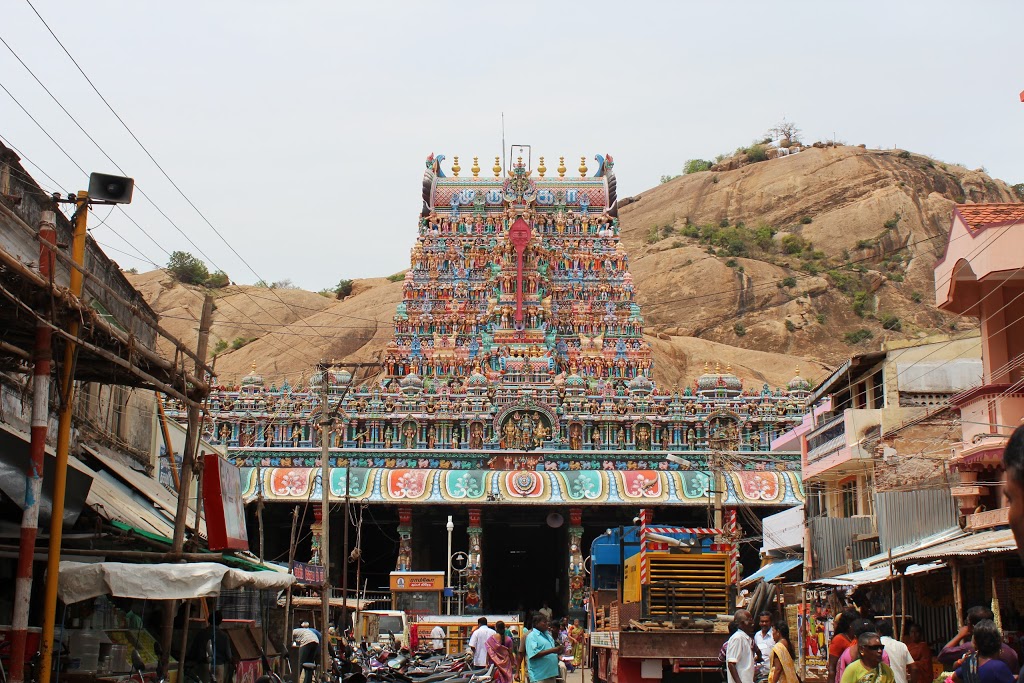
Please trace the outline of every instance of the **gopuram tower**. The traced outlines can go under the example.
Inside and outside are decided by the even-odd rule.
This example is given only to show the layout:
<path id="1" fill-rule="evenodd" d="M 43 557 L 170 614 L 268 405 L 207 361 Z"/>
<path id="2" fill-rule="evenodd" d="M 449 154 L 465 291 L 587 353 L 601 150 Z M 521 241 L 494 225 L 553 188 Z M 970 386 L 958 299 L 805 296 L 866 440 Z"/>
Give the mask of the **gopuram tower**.
<path id="1" fill-rule="evenodd" d="M 384 362 L 388 380 L 397 380 L 404 396 L 416 399 L 425 390 L 429 407 L 458 397 L 459 411 L 477 419 L 404 425 L 388 439 L 406 448 L 445 446 L 523 451 L 545 448 L 578 450 L 608 447 L 650 449 L 654 440 L 672 444 L 672 433 L 653 424 L 577 419 L 592 412 L 587 390 L 599 386 L 610 395 L 629 392 L 634 402 L 652 413 L 651 351 L 642 336 L 643 322 L 615 218 L 615 180 L 612 157 L 597 157 L 598 171 L 588 178 L 585 159 L 580 160 L 579 177 L 567 178 L 564 161 L 560 161 L 556 177 L 548 177 L 542 157 L 535 176 L 519 157 L 504 178 L 496 158 L 492 177 L 482 177 L 475 161 L 471 177 L 445 176 L 431 155 L 423 181 L 424 205 L 410 271 L 406 273 L 403 298 L 395 317 L 395 338 L 388 346 Z"/>

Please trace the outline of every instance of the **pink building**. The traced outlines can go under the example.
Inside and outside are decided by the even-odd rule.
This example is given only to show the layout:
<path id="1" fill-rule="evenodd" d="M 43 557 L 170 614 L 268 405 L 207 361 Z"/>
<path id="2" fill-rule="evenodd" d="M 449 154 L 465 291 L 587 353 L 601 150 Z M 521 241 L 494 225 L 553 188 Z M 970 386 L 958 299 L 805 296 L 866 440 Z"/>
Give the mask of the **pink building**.
<path id="1" fill-rule="evenodd" d="M 935 268 L 936 302 L 939 309 L 981 320 L 983 384 L 958 395 L 953 401 L 961 410 L 963 442 L 956 447 L 951 466 L 960 472 L 960 485 L 953 489 L 962 513 L 967 516 L 967 530 L 977 530 L 1007 524 L 1007 509 L 1000 482 L 1002 477 L 1001 455 L 1008 436 L 1024 417 L 1024 204 L 973 204 L 956 206 L 944 255 Z"/>

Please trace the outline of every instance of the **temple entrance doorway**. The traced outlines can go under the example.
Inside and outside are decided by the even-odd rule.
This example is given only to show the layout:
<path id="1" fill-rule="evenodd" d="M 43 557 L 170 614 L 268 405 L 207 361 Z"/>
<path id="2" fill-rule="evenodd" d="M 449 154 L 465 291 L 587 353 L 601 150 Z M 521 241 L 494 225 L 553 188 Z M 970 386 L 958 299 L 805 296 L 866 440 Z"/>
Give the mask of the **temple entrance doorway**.
<path id="1" fill-rule="evenodd" d="M 548 509 L 539 507 L 534 509 L 516 510 L 504 508 L 485 515 L 483 527 L 483 603 L 485 611 L 492 614 L 511 614 L 528 613 L 538 609 L 546 602 L 558 616 L 564 613 L 568 597 L 567 575 L 568 557 L 568 518 L 558 528 L 548 525 Z"/>

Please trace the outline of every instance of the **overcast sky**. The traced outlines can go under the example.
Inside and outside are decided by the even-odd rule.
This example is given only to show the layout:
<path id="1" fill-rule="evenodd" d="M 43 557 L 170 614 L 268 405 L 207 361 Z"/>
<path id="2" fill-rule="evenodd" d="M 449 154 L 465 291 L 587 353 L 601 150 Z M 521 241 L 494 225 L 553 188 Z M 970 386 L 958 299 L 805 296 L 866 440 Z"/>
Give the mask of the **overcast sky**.
<path id="1" fill-rule="evenodd" d="M 846 2 L 441 2 L 136 2 L 32 0 L 36 8 L 121 117 L 178 185 L 260 277 L 270 281 L 286 279 L 311 290 L 334 285 L 342 277 L 382 276 L 407 268 L 416 229 L 424 158 L 431 152 L 459 157 L 466 175 L 475 154 L 486 170 L 501 151 L 501 112 L 508 143 L 529 143 L 553 170 L 560 154 L 575 169 L 581 155 L 613 154 L 622 197 L 638 193 L 679 170 L 687 158 L 708 158 L 749 143 L 782 118 L 797 122 L 808 141 L 830 138 L 876 147 L 899 147 L 976 167 L 1012 183 L 1024 181 L 1024 105 L 1018 99 L 1024 84 L 1023 2 Z M 0 35 L 98 143 L 195 245 L 191 243 L 138 192 L 127 211 L 152 238 L 146 236 L 118 211 L 96 208 L 93 234 L 123 267 L 152 268 L 140 255 L 163 266 L 171 250 L 189 250 L 243 283 L 258 279 L 169 184 L 93 91 L 24 0 L 4 1 Z M 0 82 L 85 171 L 118 172 L 1 44 Z M 41 185 L 68 191 L 85 188 L 85 176 L 4 92 L 0 90 L 0 137 L 20 150 Z"/>

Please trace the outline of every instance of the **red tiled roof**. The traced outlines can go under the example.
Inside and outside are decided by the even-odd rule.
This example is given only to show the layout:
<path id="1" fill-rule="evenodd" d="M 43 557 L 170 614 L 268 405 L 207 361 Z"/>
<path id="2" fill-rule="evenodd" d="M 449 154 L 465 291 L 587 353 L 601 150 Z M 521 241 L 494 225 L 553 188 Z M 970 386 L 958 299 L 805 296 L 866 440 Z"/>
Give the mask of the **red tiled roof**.
<path id="1" fill-rule="evenodd" d="M 991 226 L 1011 224 L 1024 221 L 1024 203 L 981 203 L 977 204 L 959 204 L 955 206 L 955 210 L 970 228 L 977 229 Z"/>

